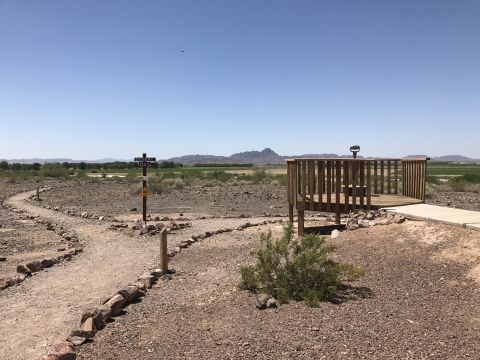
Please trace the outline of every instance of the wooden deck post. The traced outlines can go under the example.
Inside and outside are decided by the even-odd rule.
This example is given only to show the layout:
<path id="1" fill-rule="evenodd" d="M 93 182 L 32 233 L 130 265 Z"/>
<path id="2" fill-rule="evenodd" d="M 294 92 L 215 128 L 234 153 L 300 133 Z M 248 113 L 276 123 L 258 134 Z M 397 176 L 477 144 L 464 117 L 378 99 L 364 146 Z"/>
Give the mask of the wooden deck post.
<path id="1" fill-rule="evenodd" d="M 293 223 L 293 216 L 294 210 L 292 209 L 294 209 L 292 204 L 290 204 L 288 205 L 289 213 L 289 221 Z"/>
<path id="2" fill-rule="evenodd" d="M 301 237 L 303 236 L 304 232 L 304 210 L 298 210 L 298 236 Z"/>

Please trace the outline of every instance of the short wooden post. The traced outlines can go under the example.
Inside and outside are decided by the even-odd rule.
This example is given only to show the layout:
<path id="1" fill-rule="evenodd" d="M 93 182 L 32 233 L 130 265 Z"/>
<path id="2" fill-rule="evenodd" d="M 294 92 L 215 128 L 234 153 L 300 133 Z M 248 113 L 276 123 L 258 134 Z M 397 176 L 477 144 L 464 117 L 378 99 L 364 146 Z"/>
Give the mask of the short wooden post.
<path id="1" fill-rule="evenodd" d="M 168 272 L 168 266 L 167 245 L 167 233 L 166 228 L 165 228 L 161 230 L 160 235 L 160 261 L 161 269 L 163 274 L 167 274 Z"/>
<path id="2" fill-rule="evenodd" d="M 304 230 L 304 210 L 298 210 L 298 236 L 301 237 L 303 236 Z"/>
<path id="3" fill-rule="evenodd" d="M 36 187 L 36 199 L 39 200 L 39 187 Z"/>

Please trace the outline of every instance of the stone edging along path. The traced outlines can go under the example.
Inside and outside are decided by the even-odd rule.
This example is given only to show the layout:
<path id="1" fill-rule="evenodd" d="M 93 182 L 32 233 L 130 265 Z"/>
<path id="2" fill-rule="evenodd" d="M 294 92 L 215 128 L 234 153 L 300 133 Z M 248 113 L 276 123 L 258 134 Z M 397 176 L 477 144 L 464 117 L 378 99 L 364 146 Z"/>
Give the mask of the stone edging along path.
<path id="1" fill-rule="evenodd" d="M 18 209 L 11 205 L 2 202 L 0 205 L 7 210 L 16 213 L 21 214 L 21 218 L 25 219 L 34 220 L 36 223 L 45 225 L 46 229 L 55 232 L 67 244 L 57 247 L 57 251 L 62 252 L 58 257 L 46 258 L 41 261 L 34 261 L 30 262 L 25 265 L 18 265 L 16 270 L 17 274 L 12 278 L 0 279 L 0 290 L 3 290 L 9 287 L 23 282 L 26 278 L 31 277 L 33 273 L 49 268 L 64 261 L 70 261 L 73 257 L 83 250 L 83 246 L 81 245 L 75 232 L 65 230 L 63 227 L 58 224 L 47 221 L 36 215 L 28 215 L 26 211 Z M 42 189 L 41 192 L 49 190 L 48 188 L 46 189 Z"/>
<path id="2" fill-rule="evenodd" d="M 90 306 L 84 309 L 80 321 L 80 328 L 72 330 L 66 340 L 60 339 L 47 348 L 47 355 L 41 358 L 41 360 L 51 360 L 76 359 L 75 346 L 80 346 L 88 340 L 93 338 L 97 332 L 107 326 L 108 322 L 111 317 L 122 315 L 122 309 L 132 303 L 145 296 L 148 290 L 159 280 L 163 281 L 172 280 L 172 274 L 176 273 L 175 269 L 170 269 L 166 275 L 159 269 L 155 269 L 144 273 L 138 277 L 136 282 L 129 284 L 124 288 L 109 296 L 102 297 L 98 304 Z M 247 222 L 239 226 L 232 228 L 226 228 L 210 231 L 197 235 L 193 235 L 187 240 L 181 242 L 180 246 L 168 252 L 169 258 L 173 257 L 178 253 L 195 243 L 203 240 L 216 234 L 220 234 L 226 232 L 241 231 L 245 228 L 276 223 L 282 223 L 283 219 L 278 219 L 254 223 Z"/>
<path id="3" fill-rule="evenodd" d="M 76 282 L 70 283 L 69 276 L 82 276 L 75 272 L 79 265 L 86 269 L 87 264 L 91 264 L 91 261 L 87 261 L 91 257 L 98 260 L 97 252 L 104 244 L 109 246 L 109 250 L 117 243 L 115 234 L 108 236 L 105 227 L 101 236 L 102 240 L 93 242 L 89 237 L 97 233 L 102 228 L 101 224 L 96 224 L 88 222 L 84 225 L 76 219 L 72 224 L 74 228 L 78 226 L 86 226 L 87 232 L 82 230 L 80 235 L 83 240 L 87 240 L 86 246 L 87 256 L 82 256 L 79 264 L 71 263 L 75 270 L 67 270 L 70 266 L 63 271 L 45 274 L 46 276 L 42 275 L 41 280 L 32 283 L 33 288 L 27 288 L 28 292 L 34 290 L 32 299 L 36 299 L 39 293 L 43 289 L 48 289 L 52 286 L 50 282 L 45 282 L 45 280 L 54 282 L 56 277 L 65 278 L 61 280 L 62 286 L 43 300 L 49 300 L 46 314 L 53 314 L 52 311 L 60 310 L 55 317 L 49 318 L 49 321 L 56 325 L 52 327 L 39 326 L 39 323 L 31 317 L 23 317 L 21 327 L 16 325 L 12 328 L 3 326 L 0 333 L 8 334 L 8 331 L 12 332 L 21 331 L 30 327 L 41 329 L 42 338 L 48 334 L 42 335 L 46 332 L 52 334 L 48 329 L 56 329 L 57 336 L 57 340 L 49 339 L 43 348 L 47 350 L 47 354 L 46 358 L 51 360 L 60 359 L 75 359 L 76 356 L 73 350 L 73 344 L 83 343 L 83 339 L 91 338 L 97 330 L 101 328 L 102 321 L 97 310 L 93 310 L 93 313 L 88 313 L 87 309 L 99 307 L 103 307 L 102 317 L 104 323 L 108 317 L 108 310 L 105 306 L 110 308 L 110 316 L 118 315 L 122 308 L 143 295 L 144 295 L 153 282 L 159 279 L 166 280 L 171 279 L 172 274 L 163 274 L 154 268 L 152 271 L 148 271 L 135 278 L 137 281 L 128 282 L 126 287 L 118 291 L 113 291 L 112 286 L 108 286 L 109 290 L 113 292 L 113 295 L 103 298 L 101 302 L 95 305 L 89 306 L 87 304 L 95 303 L 96 293 L 102 296 L 105 294 L 104 286 L 94 286 L 90 291 L 85 294 L 86 298 L 83 301 L 77 297 L 83 293 L 83 289 L 80 293 L 72 292 L 71 286 Z M 179 242 L 177 238 L 173 243 L 179 245 L 169 250 L 169 256 L 171 257 L 192 244 L 214 235 L 235 230 L 240 231 L 248 227 L 272 223 L 281 223 L 283 219 L 270 219 L 255 223 L 247 222 L 239 224 L 237 218 L 237 224 L 233 227 L 225 227 L 220 229 L 209 231 L 205 231 L 205 225 L 202 233 L 189 237 L 185 240 Z M 72 300 L 74 304 L 86 304 L 81 306 L 86 310 L 75 316 L 80 316 L 80 327 L 75 326 L 76 321 L 72 321 L 71 316 L 69 316 L 69 321 L 65 320 L 63 327 L 64 328 L 66 324 L 70 324 L 67 328 L 73 329 L 68 337 L 64 337 L 61 322 L 64 317 L 60 314 L 65 314 L 65 305 L 72 304 Z M 35 209 L 37 208 L 26 202 L 24 206 L 20 206 L 21 196 L 17 196 L 17 200 L 8 202 L 9 204 L 18 205 L 18 209 L 14 208 L 16 212 L 20 212 L 26 216 L 32 216 L 31 213 L 36 214 Z M 64 225 L 69 222 L 64 220 L 60 217 L 50 210 L 44 209 L 38 212 L 44 218 L 50 220 L 58 221 Z M 3 306 L 8 306 L 11 300 L 25 297 L 18 292 L 9 292 L 3 300 Z M 23 351 L 18 351 L 19 347 L 13 347 L 15 343 L 24 344 L 26 341 L 16 341 L 9 346 L 5 343 L 7 352 L 19 354 Z M 24 303 L 31 308 L 27 313 L 43 313 L 43 306 L 37 309 L 35 303 Z M 89 286 L 88 278 L 84 278 L 75 287 L 79 287 Z M 11 319 L 14 315 L 10 312 L 4 314 L 6 319 Z M 134 248 L 138 246 L 136 242 L 130 242 L 129 246 Z M 132 238 L 121 234 L 117 235 L 121 236 L 125 241 Z M 15 306 L 19 309 L 22 309 L 22 301 Z M 125 271 L 121 278 L 129 277 Z M 55 306 L 61 300 L 62 307 Z M 127 269 L 132 270 L 136 266 L 131 266 Z M 76 293 L 77 298 L 70 298 Z M 44 301 L 37 303 L 42 306 Z M 88 249 L 93 246 L 93 252 Z M 66 342 L 67 338 L 73 342 Z M 36 355 L 36 358 L 44 355 Z M 65 289 L 69 293 L 64 293 Z M 56 298 L 61 295 L 61 299 Z M 24 336 L 29 336 L 25 332 Z M 25 354 L 33 351 L 29 350 Z M 39 340 L 30 339 L 38 342 Z M 32 333 L 38 333 L 38 330 Z M 25 292 L 24 288 L 21 292 Z M 108 240 L 108 243 L 103 242 Z M 71 314 L 76 314 L 76 311 Z M 95 291 L 91 290 L 98 289 Z"/>

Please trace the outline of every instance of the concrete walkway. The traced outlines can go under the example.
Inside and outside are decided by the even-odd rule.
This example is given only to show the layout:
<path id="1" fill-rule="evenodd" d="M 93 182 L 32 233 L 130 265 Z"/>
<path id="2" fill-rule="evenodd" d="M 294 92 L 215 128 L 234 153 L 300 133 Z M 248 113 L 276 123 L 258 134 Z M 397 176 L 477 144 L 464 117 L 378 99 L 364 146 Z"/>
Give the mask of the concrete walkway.
<path id="1" fill-rule="evenodd" d="M 480 230 L 480 212 L 438 206 L 425 204 L 418 204 L 414 205 L 410 205 L 387 208 L 384 208 L 384 210 L 410 218 L 418 220 L 430 220 L 463 227 L 469 229 Z"/>

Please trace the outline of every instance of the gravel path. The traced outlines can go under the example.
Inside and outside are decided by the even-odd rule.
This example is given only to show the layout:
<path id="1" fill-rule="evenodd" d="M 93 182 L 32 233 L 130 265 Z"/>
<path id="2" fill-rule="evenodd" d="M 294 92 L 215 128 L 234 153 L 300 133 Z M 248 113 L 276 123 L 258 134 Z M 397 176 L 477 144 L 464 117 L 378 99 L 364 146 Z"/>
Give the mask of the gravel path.
<path id="1" fill-rule="evenodd" d="M 131 282 L 145 270 L 153 268 L 158 262 L 158 238 L 149 236 L 143 237 L 131 237 L 107 229 L 108 223 L 68 216 L 58 212 L 35 206 L 25 201 L 33 191 L 16 194 L 5 202 L 32 215 L 37 215 L 53 223 L 58 223 L 66 229 L 75 231 L 84 247 L 84 251 L 70 262 L 66 262 L 38 273 L 23 283 L 0 292 L 0 339 L 0 352 L 2 359 L 36 359 L 45 354 L 45 345 L 59 338 L 66 338 L 71 330 L 77 326 L 83 309 L 87 305 L 97 301 L 103 296 L 114 292 Z M 197 234 L 223 227 L 232 227 L 245 223 L 246 219 L 210 219 L 192 221 L 192 227 L 181 230 L 169 236 L 169 247 L 174 246 L 192 234 Z M 252 221 L 259 221 L 262 219 L 247 219 Z"/>

